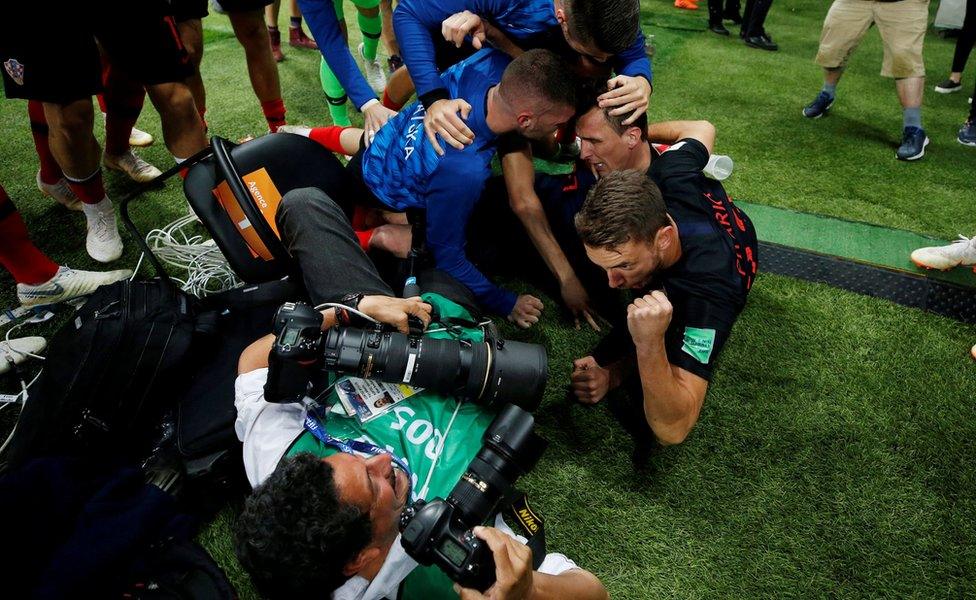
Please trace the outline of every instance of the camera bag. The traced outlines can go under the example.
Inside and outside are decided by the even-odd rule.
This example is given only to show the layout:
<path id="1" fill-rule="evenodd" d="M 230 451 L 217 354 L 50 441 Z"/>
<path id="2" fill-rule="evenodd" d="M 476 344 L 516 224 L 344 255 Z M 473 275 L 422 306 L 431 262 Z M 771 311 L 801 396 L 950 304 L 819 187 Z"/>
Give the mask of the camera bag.
<path id="1" fill-rule="evenodd" d="M 163 408 L 174 403 L 183 379 L 181 375 L 193 339 L 198 333 L 197 302 L 167 280 L 125 281 L 98 288 L 72 318 L 59 329 L 50 342 L 44 368 L 24 407 L 9 449 L 8 463 L 15 466 L 37 456 L 104 454 L 122 459 L 138 457 L 150 448 Z"/>

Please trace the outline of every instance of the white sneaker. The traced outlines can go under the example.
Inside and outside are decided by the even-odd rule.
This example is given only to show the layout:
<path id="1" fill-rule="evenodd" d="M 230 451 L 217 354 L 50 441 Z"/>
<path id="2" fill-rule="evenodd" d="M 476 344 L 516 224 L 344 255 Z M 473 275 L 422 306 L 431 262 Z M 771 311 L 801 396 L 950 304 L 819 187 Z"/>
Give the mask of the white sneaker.
<path id="1" fill-rule="evenodd" d="M 96 204 L 84 204 L 83 208 L 87 221 L 86 251 L 94 260 L 105 263 L 116 260 L 121 256 L 123 247 L 118 230 L 113 204 L 110 199 L 106 198 Z"/>
<path id="2" fill-rule="evenodd" d="M 18 338 L 11 339 L 9 342 L 4 341 L 0 341 L 0 376 L 11 369 L 10 362 L 19 365 L 25 361 L 31 354 L 36 355 L 43 351 L 46 347 L 47 342 L 44 337 L 34 336 Z"/>
<path id="3" fill-rule="evenodd" d="M 40 170 L 38 170 L 36 177 L 37 186 L 40 192 L 45 195 L 52 198 L 69 210 L 78 211 L 82 211 L 82 202 L 71 189 L 66 179 L 63 177 L 55 184 L 48 184 L 43 182 L 40 177 Z"/>
<path id="4" fill-rule="evenodd" d="M 154 143 L 154 139 L 152 135 L 137 128 L 133 127 L 130 133 L 129 142 L 129 146 L 140 147 L 146 147 L 151 145 Z"/>
<path id="5" fill-rule="evenodd" d="M 312 128 L 302 125 L 285 124 L 287 125 L 278 126 L 277 133 L 286 133 L 298 135 L 308 138 Z"/>
<path id="6" fill-rule="evenodd" d="M 364 44 L 360 43 L 358 47 L 359 54 L 363 61 L 365 74 L 367 80 L 372 89 L 378 94 L 382 95 L 387 85 L 387 79 L 385 70 L 377 58 L 371 61 L 365 58 L 364 53 Z"/>
<path id="7" fill-rule="evenodd" d="M 946 246 L 927 247 L 918 249 L 912 252 L 911 259 L 917 266 L 929 269 L 947 270 L 960 265 L 969 266 L 976 265 L 976 236 L 970 238 L 960 235 L 960 239 Z"/>
<path id="8" fill-rule="evenodd" d="M 121 155 L 115 156 L 106 153 L 103 157 L 103 162 L 104 166 L 110 169 L 123 172 L 134 181 L 140 183 L 145 183 L 151 181 L 161 175 L 161 171 L 138 156 L 131 149 Z"/>
<path id="9" fill-rule="evenodd" d="M 133 273 L 129 269 L 101 272 L 74 270 L 62 265 L 51 280 L 37 285 L 17 284 L 17 298 L 23 306 L 54 304 L 77 297 L 87 295 L 93 292 L 96 288 L 130 277 Z"/>

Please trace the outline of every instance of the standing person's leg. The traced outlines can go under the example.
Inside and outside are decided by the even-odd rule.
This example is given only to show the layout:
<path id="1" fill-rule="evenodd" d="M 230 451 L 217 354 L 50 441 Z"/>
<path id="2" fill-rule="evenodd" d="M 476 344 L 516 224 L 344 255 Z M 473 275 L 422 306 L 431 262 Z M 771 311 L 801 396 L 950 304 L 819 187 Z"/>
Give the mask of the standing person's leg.
<path id="1" fill-rule="evenodd" d="M 44 112 L 43 103 L 31 99 L 28 103 L 28 114 L 32 136 L 40 164 L 36 179 L 37 186 L 41 193 L 52 198 L 70 210 L 82 211 L 82 203 L 69 186 L 59 165 L 50 149 L 48 140 L 49 129 Z"/>
<path id="2" fill-rule="evenodd" d="M 315 303 L 336 301 L 348 293 L 360 293 L 393 296 L 393 291 L 382 279 L 361 247 L 343 210 L 321 190 L 314 188 L 291 190 L 283 196 L 276 218 L 277 225 L 289 254 L 297 260 L 311 300 Z"/>
<path id="3" fill-rule="evenodd" d="M 972 103 L 970 110 L 969 115 L 966 121 L 959 130 L 957 137 L 957 141 L 964 145 L 976 147 L 976 103 Z M 973 97 L 976 97 L 976 86 L 974 84 Z"/>
<path id="4" fill-rule="evenodd" d="M 968 0 L 964 22 L 955 46 L 954 55 L 949 80 L 957 84 L 953 89 L 945 90 L 950 92 L 955 91 L 961 88 L 961 77 L 967 61 L 976 41 L 976 0 Z M 937 91 L 942 91 L 937 87 Z"/>
<path id="5" fill-rule="evenodd" d="M 746 9 L 743 18 L 743 23 L 741 31 L 746 44 L 752 47 L 772 51 L 778 50 L 778 45 L 774 43 L 766 33 L 764 27 L 764 23 L 769 10 L 771 6 L 772 0 L 747 0 Z"/>
<path id="6" fill-rule="evenodd" d="M 193 68 L 192 72 L 184 81 L 190 89 L 199 115 L 206 128 L 206 93 L 200 70 L 204 48 L 203 40 L 202 19 L 208 16 L 208 5 L 207 0 L 170 0 L 170 5 L 180 39 Z"/>
<path id="7" fill-rule="evenodd" d="M 382 94 L 387 82 L 386 72 L 377 59 L 377 51 L 382 31 L 382 21 L 379 8 L 379 0 L 353 0 L 357 10 L 357 18 L 363 41 L 358 47 L 360 55 L 363 59 L 365 76 L 370 85 L 377 94 Z"/>
<path id="8" fill-rule="evenodd" d="M 393 12 L 392 0 L 380 0 L 380 9 L 382 21 L 382 32 L 381 37 L 388 56 L 387 63 L 390 74 L 394 73 L 396 70 L 404 65 L 401 55 L 399 44 L 394 31 L 392 18 Z"/>
<path id="9" fill-rule="evenodd" d="M 726 0 L 723 18 L 732 21 L 733 24 L 741 26 L 742 23 L 741 8 L 740 0 Z"/>
<path id="10" fill-rule="evenodd" d="M 346 104 L 348 99 L 343 87 L 324 58 L 320 56 L 320 69 L 319 73 L 321 86 L 326 97 L 331 118 L 334 125 L 338 126 L 347 127 L 351 125 L 348 114 Z M 344 38 L 348 44 L 347 26 L 346 27 L 342 0 L 333 0 L 333 7 L 336 13 L 338 22 Z"/>
<path id="11" fill-rule="evenodd" d="M 278 127 L 285 124 L 285 106 L 282 98 L 277 68 L 270 46 L 262 9 L 234 11 L 225 4 L 235 35 L 245 51 L 249 77 L 254 91 L 260 103 L 270 131 L 275 132 Z"/>
<path id="12" fill-rule="evenodd" d="M 268 31 L 271 46 L 272 54 L 276 62 L 282 62 L 285 58 L 281 50 L 281 35 L 278 26 L 278 22 L 280 11 L 280 6 L 281 0 L 273 0 L 275 1 L 265 7 L 265 20 Z"/>
<path id="13" fill-rule="evenodd" d="M 708 7 L 709 29 L 714 33 L 727 36 L 731 33 L 723 26 L 723 0 L 708 0 Z"/>
<path id="14" fill-rule="evenodd" d="M 107 168 L 123 172 L 132 180 L 138 182 L 148 182 L 161 174 L 160 170 L 137 155 L 130 148 L 129 140 L 134 126 L 142 110 L 146 93 L 144 87 L 119 69 L 113 67 L 111 59 L 103 53 L 103 82 L 105 89 L 103 93 L 105 112 L 105 141 L 103 164 Z"/>
<path id="15" fill-rule="evenodd" d="M 835 98 L 836 88 L 848 60 L 875 19 L 871 7 L 874 2 L 865 2 L 861 0 L 835 0 L 828 11 L 824 23 L 815 62 L 824 69 L 824 84 L 818 96 L 802 110 L 802 115 L 808 118 L 820 118 L 831 108 Z"/>
<path id="16" fill-rule="evenodd" d="M 925 67 L 923 57 L 923 47 L 928 19 L 928 2 L 895 2 L 891 3 L 875 3 L 875 20 L 885 48 L 881 76 L 895 78 L 898 97 L 903 109 L 903 131 L 902 142 L 896 153 L 896 158 L 909 161 L 921 159 L 929 142 L 922 125 L 921 108 L 924 92 Z"/>
<path id="17" fill-rule="evenodd" d="M 138 4 L 119 0 L 109 5 L 114 5 L 113 11 L 126 19 L 129 26 L 125 28 L 105 26 L 95 33 L 109 58 L 113 70 L 145 86 L 151 100 L 161 119 L 166 146 L 178 163 L 207 146 L 204 126 L 198 112 L 191 92 L 185 81 L 194 71 L 170 10 L 169 4 L 160 0 L 144 0 Z"/>
<path id="18" fill-rule="evenodd" d="M 9 271 L 17 284 L 17 296 L 22 305 L 26 306 L 55 303 L 79 296 L 89 294 L 98 287 L 131 276 L 131 270 L 121 270 L 105 272 L 78 271 L 57 265 L 31 242 L 26 225 L 2 186 L 0 186 L 0 264 Z"/>
<path id="19" fill-rule="evenodd" d="M 289 26 L 289 45 L 298 48 L 314 50 L 318 50 L 318 45 L 314 40 L 306 35 L 302 27 L 302 12 L 296 0 L 290 0 L 291 12 Z"/>

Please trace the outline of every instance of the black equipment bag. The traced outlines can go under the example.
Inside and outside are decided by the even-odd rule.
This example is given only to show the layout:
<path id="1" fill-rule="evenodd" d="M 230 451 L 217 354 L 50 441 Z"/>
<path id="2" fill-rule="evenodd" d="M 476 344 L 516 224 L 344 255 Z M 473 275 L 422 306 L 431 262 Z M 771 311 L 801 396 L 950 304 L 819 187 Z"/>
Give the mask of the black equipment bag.
<path id="1" fill-rule="evenodd" d="M 148 450 L 164 407 L 174 402 L 182 380 L 181 374 L 196 327 L 196 301 L 167 281 L 126 281 L 98 288 L 72 318 L 52 338 L 43 370 L 25 405 L 9 450 L 8 461 L 10 465 L 20 464 L 30 458 L 55 454 L 76 455 L 94 453 L 133 458 Z"/>

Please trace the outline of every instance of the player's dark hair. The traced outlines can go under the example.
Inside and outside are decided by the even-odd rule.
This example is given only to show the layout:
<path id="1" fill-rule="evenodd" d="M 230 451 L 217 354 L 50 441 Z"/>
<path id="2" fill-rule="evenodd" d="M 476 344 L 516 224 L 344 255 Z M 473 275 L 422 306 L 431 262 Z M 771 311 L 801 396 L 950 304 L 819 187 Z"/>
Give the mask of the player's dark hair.
<path id="1" fill-rule="evenodd" d="M 565 0 L 568 11 L 568 24 L 570 32 L 574 39 L 587 46 L 595 46 L 604 52 L 614 55 L 620 54 L 634 43 L 640 29 L 640 7 L 639 0 Z"/>
<path id="2" fill-rule="evenodd" d="M 503 73 L 499 88 L 499 94 L 511 105 L 517 105 L 523 102 L 541 100 L 555 105 L 572 107 L 576 106 L 577 78 L 564 60 L 551 51 L 543 49 L 533 49 L 524 53 L 510 63 Z"/>
<path id="3" fill-rule="evenodd" d="M 290 598 L 327 595 L 348 580 L 342 569 L 363 550 L 372 538 L 372 528 L 368 515 L 354 506 L 342 502 L 339 498 L 334 479 L 332 466 L 309 453 L 301 453 L 282 460 L 266 482 L 259 486 L 247 500 L 235 527 L 235 552 L 260 593 L 268 598 Z"/>
<path id="4" fill-rule="evenodd" d="M 610 114 L 614 107 L 599 108 L 597 98 L 608 91 L 605 80 L 598 82 L 590 82 L 582 85 L 578 95 L 577 114 L 581 116 L 592 110 L 600 110 L 607 122 L 617 134 L 622 134 L 631 127 L 636 127 L 640 129 L 642 141 L 647 139 L 648 119 L 646 112 L 642 113 L 637 119 L 627 126 L 622 122 L 629 117 L 630 113 L 615 116 Z"/>
<path id="5" fill-rule="evenodd" d="M 663 227 L 671 225 L 659 187 L 643 173 L 636 170 L 624 170 L 610 173 L 598 180 L 588 193 L 582 207 L 575 217 L 576 228 L 583 243 L 593 248 L 614 248 L 631 240 L 648 242 Z"/>

